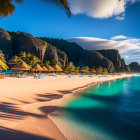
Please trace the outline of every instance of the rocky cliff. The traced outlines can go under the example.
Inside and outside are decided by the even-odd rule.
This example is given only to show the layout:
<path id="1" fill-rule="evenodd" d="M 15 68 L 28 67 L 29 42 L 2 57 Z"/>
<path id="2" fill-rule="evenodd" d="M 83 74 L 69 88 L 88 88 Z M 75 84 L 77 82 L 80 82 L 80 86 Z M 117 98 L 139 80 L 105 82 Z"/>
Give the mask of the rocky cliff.
<path id="1" fill-rule="evenodd" d="M 75 62 L 74 63 L 75 65 L 80 66 L 86 66 L 86 65 L 90 67 L 96 67 L 101 66 L 106 68 L 111 72 L 117 71 L 115 72 L 125 71 L 128 67 L 126 68 L 125 62 L 121 57 L 118 51 L 119 50 L 112 50 L 114 49 L 107 50 L 89 51 L 85 50 L 81 47 L 75 43 L 68 42 L 65 40 L 60 39 L 44 38 L 40 38 L 43 40 L 51 44 L 65 52 L 67 54 L 69 61 Z"/>
<path id="2" fill-rule="evenodd" d="M 5 55 L 7 60 L 11 59 L 14 55 L 17 55 L 22 51 L 28 52 L 33 54 L 40 58 L 43 61 L 41 62 L 50 61 L 53 63 L 56 63 L 61 59 L 63 59 L 63 61 L 61 60 L 62 64 L 65 65 L 67 64 L 68 60 L 66 53 L 62 52 L 63 51 L 58 50 L 53 46 L 44 41 L 34 37 L 30 34 L 22 32 L 8 32 L 2 29 L 0 29 L 0 50 L 2 50 Z"/>
<path id="3" fill-rule="evenodd" d="M 30 34 L 22 32 L 8 32 L 2 29 L 0 29 L 0 50 L 2 50 L 5 55 L 7 60 L 11 59 L 14 55 L 17 55 L 22 51 L 28 52 L 33 54 L 40 58 L 43 62 L 47 61 L 51 61 L 53 63 L 61 62 L 64 66 L 69 62 L 67 61 L 71 61 L 77 66 L 83 67 L 84 66 L 89 66 L 90 68 L 102 66 L 103 68 L 107 68 L 109 72 L 112 72 L 117 71 L 115 72 L 125 71 L 129 70 L 129 66 L 126 66 L 124 59 L 121 59 L 119 52 L 116 50 L 105 50 L 91 51 L 85 50 L 81 47 L 75 43 L 71 43 L 66 41 L 62 39 L 41 38 L 36 38 L 34 37 Z"/>
<path id="4" fill-rule="evenodd" d="M 130 70 L 133 72 L 140 72 L 140 64 L 139 66 L 138 62 L 131 62 L 133 63 L 129 64 Z"/>

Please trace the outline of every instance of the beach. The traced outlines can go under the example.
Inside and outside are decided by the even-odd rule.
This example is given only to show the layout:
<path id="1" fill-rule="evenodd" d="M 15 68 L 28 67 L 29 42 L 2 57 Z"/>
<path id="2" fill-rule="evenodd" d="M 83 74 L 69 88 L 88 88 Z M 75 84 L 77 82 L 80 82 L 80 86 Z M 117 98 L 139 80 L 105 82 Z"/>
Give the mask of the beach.
<path id="1" fill-rule="evenodd" d="M 115 75 L 107 77 L 98 78 L 98 76 L 93 77 L 93 78 L 85 76 L 86 77 L 81 77 L 77 76 L 70 78 L 67 76 L 57 76 L 59 77 L 50 76 L 43 79 L 34 79 L 33 77 L 25 78 L 14 78 L 6 77 L 5 79 L 1 79 L 0 82 L 1 87 L 0 90 L 0 138 L 3 138 L 4 140 L 15 139 L 21 139 L 40 140 L 54 139 L 61 140 L 66 139 L 62 132 L 58 129 L 59 121 L 57 120 L 57 125 L 55 125 L 55 116 L 51 117 L 51 113 L 53 113 L 60 109 L 60 107 L 64 107 L 67 102 L 73 98 L 72 95 L 73 91 L 81 90 L 90 86 L 101 82 L 110 81 L 127 77 L 133 76 L 129 74 L 123 74 L 121 75 Z M 59 127 L 63 127 L 64 130 L 64 125 Z M 61 121 L 60 124 L 61 126 Z"/>

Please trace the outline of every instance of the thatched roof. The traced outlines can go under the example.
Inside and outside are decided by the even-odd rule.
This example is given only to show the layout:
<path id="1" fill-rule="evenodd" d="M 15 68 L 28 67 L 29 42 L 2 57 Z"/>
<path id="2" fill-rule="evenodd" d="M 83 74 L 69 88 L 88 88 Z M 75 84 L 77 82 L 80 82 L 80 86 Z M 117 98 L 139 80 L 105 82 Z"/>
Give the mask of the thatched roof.
<path id="1" fill-rule="evenodd" d="M 55 71 L 63 71 L 57 64 L 53 67 Z"/>
<path id="2" fill-rule="evenodd" d="M 91 69 L 91 73 L 96 73 L 96 70 L 95 69 Z"/>
<path id="3" fill-rule="evenodd" d="M 32 67 L 31 71 L 43 71 L 43 70 L 39 64 L 37 64 L 33 69 Z"/>
<path id="4" fill-rule="evenodd" d="M 24 62 L 19 63 L 21 64 L 14 65 L 11 69 L 12 70 L 30 70 L 30 66 L 23 61 Z"/>
<path id="5" fill-rule="evenodd" d="M 54 71 L 55 71 L 49 64 L 47 67 L 48 71 L 51 71 L 49 72 Z"/>
<path id="6" fill-rule="evenodd" d="M 87 72 L 87 70 L 83 69 L 78 70 L 83 73 Z"/>
<path id="7" fill-rule="evenodd" d="M 10 65 L 16 65 L 17 63 L 15 60 L 11 59 L 10 59 L 7 64 Z"/>
<path id="8" fill-rule="evenodd" d="M 42 68 L 44 72 L 45 70 L 45 72 L 49 70 L 44 66 Z"/>

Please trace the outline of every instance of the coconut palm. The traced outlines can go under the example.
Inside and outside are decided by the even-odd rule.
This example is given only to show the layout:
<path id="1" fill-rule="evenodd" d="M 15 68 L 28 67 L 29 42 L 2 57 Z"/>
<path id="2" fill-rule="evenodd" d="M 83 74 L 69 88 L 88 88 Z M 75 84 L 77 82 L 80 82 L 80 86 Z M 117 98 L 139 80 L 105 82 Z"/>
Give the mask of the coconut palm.
<path id="1" fill-rule="evenodd" d="M 23 0 L 0 0 L 0 16 L 7 17 L 8 15 L 12 15 L 12 14 L 15 10 L 16 9 L 13 3 L 14 1 L 18 3 L 22 3 Z M 62 7 L 63 7 L 68 15 L 69 16 L 71 16 L 71 13 L 68 1 L 66 0 L 41 0 L 45 2 L 50 2 Z"/>
<path id="2" fill-rule="evenodd" d="M 5 58 L 5 56 L 1 50 L 0 51 L 0 60 L 1 60 L 5 63 L 6 63 Z"/>
<path id="3" fill-rule="evenodd" d="M 1 59 L 0 62 L 0 71 L 2 69 L 7 70 L 8 67 L 7 66 Z"/>

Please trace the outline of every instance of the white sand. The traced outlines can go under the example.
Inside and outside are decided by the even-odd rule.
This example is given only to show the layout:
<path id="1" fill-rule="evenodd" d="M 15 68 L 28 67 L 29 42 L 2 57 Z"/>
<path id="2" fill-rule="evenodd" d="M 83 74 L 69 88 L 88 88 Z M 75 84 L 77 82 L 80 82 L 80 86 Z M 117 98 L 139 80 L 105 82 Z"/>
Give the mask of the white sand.
<path id="1" fill-rule="evenodd" d="M 129 77 L 133 75 L 127 75 L 123 74 L 125 75 L 111 76 L 107 78 L 101 78 L 93 77 L 95 78 L 85 77 L 79 77 L 77 76 L 72 78 L 68 78 L 68 76 L 51 77 L 47 77 L 44 79 L 35 79 L 31 77 L 26 79 L 12 78 L 10 78 L 0 79 L 0 136 L 1 138 L 1 130 L 4 129 L 4 130 L 8 129 L 19 132 L 23 132 L 27 134 L 41 136 L 46 138 L 50 138 L 60 140 L 66 139 L 63 135 L 50 119 L 51 117 L 48 118 L 48 114 L 57 110 L 59 106 L 65 106 L 65 103 L 72 98 L 73 98 L 72 95 L 66 93 L 71 93 L 72 91 L 91 84 L 99 82 L 113 80 L 125 77 Z M 58 122 L 56 117 L 57 124 L 58 126 L 60 121 Z M 53 115 L 53 117 L 53 122 L 55 119 Z M 65 96 L 62 98 L 60 97 Z"/>

